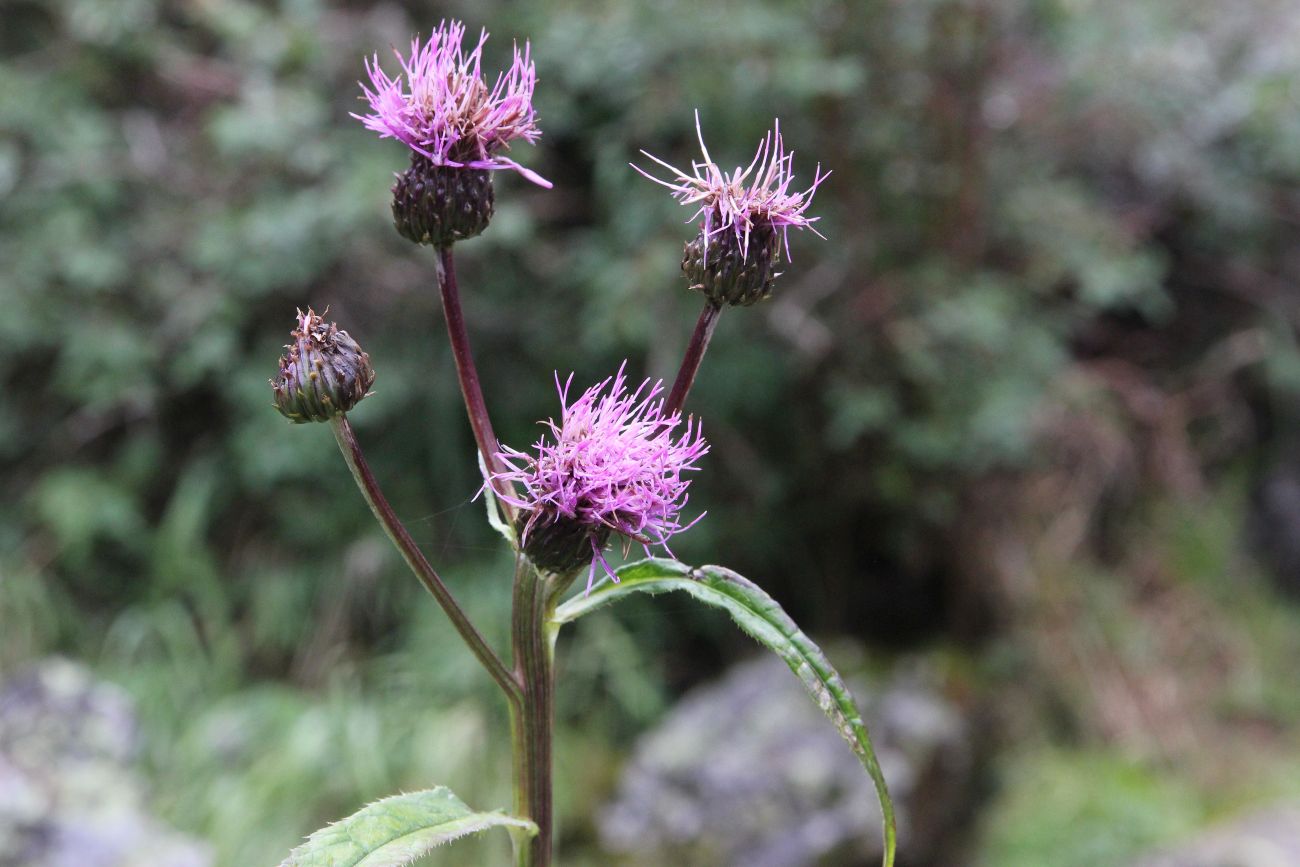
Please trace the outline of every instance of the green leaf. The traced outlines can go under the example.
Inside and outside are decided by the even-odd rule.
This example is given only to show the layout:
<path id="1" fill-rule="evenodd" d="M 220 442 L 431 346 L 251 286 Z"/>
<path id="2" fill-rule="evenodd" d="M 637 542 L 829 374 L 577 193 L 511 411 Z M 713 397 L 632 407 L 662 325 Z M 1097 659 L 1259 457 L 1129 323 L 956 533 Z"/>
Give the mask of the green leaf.
<path id="1" fill-rule="evenodd" d="M 884 831 L 884 867 L 893 867 L 896 844 L 896 828 L 892 801 L 867 730 L 846 685 L 820 649 L 762 589 L 745 578 L 723 567 L 707 566 L 694 569 L 674 560 L 648 559 L 618 568 L 618 583 L 606 578 L 586 593 L 572 598 L 558 607 L 552 621 L 553 634 L 562 625 L 635 592 L 655 594 L 679 590 L 707 604 L 726 610 L 745 632 L 782 658 L 798 677 L 853 750 L 875 784 L 882 811 Z"/>
<path id="2" fill-rule="evenodd" d="M 476 452 L 479 469 L 485 483 L 482 489 L 489 525 L 503 536 L 513 549 L 518 550 L 518 543 L 514 529 L 505 518 L 502 513 L 500 504 L 491 485 L 488 481 L 491 478 L 486 466 L 484 457 L 481 452 Z"/>
<path id="3" fill-rule="evenodd" d="M 278 867 L 398 867 L 409 864 L 441 844 L 494 827 L 504 827 L 514 835 L 534 836 L 538 830 L 532 822 L 497 812 L 475 813 L 446 787 L 437 788 L 389 797 L 371 804 L 349 817 L 315 832 L 282 862 Z"/>

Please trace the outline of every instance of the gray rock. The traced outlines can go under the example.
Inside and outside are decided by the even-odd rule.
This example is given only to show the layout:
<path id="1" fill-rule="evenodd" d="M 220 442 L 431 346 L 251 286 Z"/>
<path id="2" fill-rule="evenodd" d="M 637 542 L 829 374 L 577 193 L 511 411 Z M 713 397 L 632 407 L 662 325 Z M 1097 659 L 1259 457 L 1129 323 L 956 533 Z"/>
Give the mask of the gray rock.
<path id="1" fill-rule="evenodd" d="M 1251 814 L 1218 828 L 1210 830 L 1186 845 L 1141 859 L 1134 867 L 1293 867 L 1300 864 L 1300 805 L 1289 805 L 1271 808 Z"/>
<path id="2" fill-rule="evenodd" d="M 89 671 L 67 660 L 53 659 L 42 662 L 4 683 L 0 691 L 0 867 L 208 867 L 213 861 L 206 848 L 164 826 L 145 811 L 143 783 L 132 767 L 138 751 L 138 726 L 129 698 L 116 687 L 96 680 Z"/>
<path id="3" fill-rule="evenodd" d="M 603 809 L 599 824 L 603 846 L 635 865 L 744 865 L 748 867 L 795 867 L 878 863 L 882 845 L 879 810 L 873 785 L 850 750 L 786 666 L 772 656 L 739 665 L 717 683 L 690 692 L 655 729 L 641 738 L 621 776 L 615 799 Z M 911 671 L 875 691 L 854 687 L 893 794 L 908 855 L 917 862 L 934 858 L 959 826 L 973 777 L 974 764 L 968 724 L 921 671 Z"/>

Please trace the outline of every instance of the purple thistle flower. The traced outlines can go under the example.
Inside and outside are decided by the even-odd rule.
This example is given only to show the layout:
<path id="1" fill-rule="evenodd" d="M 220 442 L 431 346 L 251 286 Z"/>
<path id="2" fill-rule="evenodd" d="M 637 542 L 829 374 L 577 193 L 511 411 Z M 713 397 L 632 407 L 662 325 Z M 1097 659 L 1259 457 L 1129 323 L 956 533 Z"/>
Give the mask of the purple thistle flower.
<path id="1" fill-rule="evenodd" d="M 522 484 L 523 494 L 504 498 L 521 511 L 521 546 L 539 566 L 560 572 L 574 569 L 590 561 L 587 590 L 591 590 L 597 561 L 617 581 L 601 551 L 612 532 L 642 544 L 649 556 L 649 545 L 666 546 L 668 538 L 693 526 L 703 515 L 683 526 L 678 515 L 688 500 L 686 472 L 697 469 L 696 461 L 709 450 L 697 421 L 663 413 L 662 383 L 646 380 L 634 391 L 628 392 L 623 364 L 617 374 L 589 388 L 571 404 L 567 401 L 573 375 L 562 385 L 555 375 L 562 406 L 560 422 L 544 422 L 550 433 L 535 444 L 535 455 L 505 447 L 498 453 L 509 469 L 494 475 L 497 480 Z"/>
<path id="2" fill-rule="evenodd" d="M 673 173 L 672 180 L 663 180 L 632 164 L 635 170 L 652 181 L 670 189 L 681 204 L 700 206 L 690 220 L 703 216 L 702 231 L 707 241 L 725 232 L 733 232 L 743 257 L 748 254 L 749 238 L 757 229 L 779 230 L 789 262 L 788 230 L 808 228 L 823 238 L 811 225 L 821 218 L 804 215 L 817 189 L 831 172 L 822 173 L 818 163 L 812 184 L 806 190 L 791 192 L 794 153 L 785 151 L 778 120 L 760 144 L 750 165 L 743 169 L 738 166 L 729 175 L 712 161 L 703 140 L 699 114 L 696 110 L 695 119 L 703 160 L 693 161 L 690 175 L 642 149 L 642 154 Z"/>
<path id="3" fill-rule="evenodd" d="M 456 20 L 442 22 L 425 44 L 415 37 L 408 58 L 393 50 L 403 70 L 391 78 L 380 68 L 378 54 L 365 61 L 371 87 L 360 85 L 372 112 L 367 115 L 351 115 L 382 136 L 396 138 L 438 166 L 487 170 L 511 168 L 538 185 L 549 188 L 551 183 L 510 159 L 497 154 L 516 138 L 533 144 L 541 134 L 532 103 L 536 74 L 527 41 L 521 54 L 516 44 L 510 71 L 499 74 L 490 91 L 480 72 L 482 48 L 489 34 L 484 29 L 475 47 L 467 55 L 462 44 L 466 27 Z"/>

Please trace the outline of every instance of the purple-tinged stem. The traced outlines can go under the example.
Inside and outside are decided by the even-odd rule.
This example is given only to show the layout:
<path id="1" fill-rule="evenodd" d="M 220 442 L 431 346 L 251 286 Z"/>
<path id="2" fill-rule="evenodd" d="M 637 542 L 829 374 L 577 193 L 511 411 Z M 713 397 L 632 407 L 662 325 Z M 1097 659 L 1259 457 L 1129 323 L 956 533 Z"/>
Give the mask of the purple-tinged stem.
<path id="1" fill-rule="evenodd" d="M 331 424 L 336 440 L 358 486 L 376 518 L 413 572 L 446 613 L 452 624 L 477 658 L 506 694 L 513 713 L 523 700 L 523 689 L 516 675 L 510 671 L 478 631 L 424 556 L 385 498 L 363 454 L 354 432 L 345 416 L 334 417 Z"/>
<path id="2" fill-rule="evenodd" d="M 706 301 L 691 337 L 678 373 L 665 404 L 663 415 L 668 416 L 681 411 L 695 378 L 721 312 L 721 307 L 711 301 Z"/>
<path id="3" fill-rule="evenodd" d="M 437 269 L 440 294 L 460 387 L 475 440 L 490 475 L 504 470 L 498 455 L 499 446 L 491 424 L 475 364 L 461 306 L 451 246 L 440 247 Z M 506 498 L 510 493 L 507 485 L 490 477 L 490 482 L 497 495 L 498 507 L 504 511 L 507 522 L 513 523 L 514 510 Z"/>

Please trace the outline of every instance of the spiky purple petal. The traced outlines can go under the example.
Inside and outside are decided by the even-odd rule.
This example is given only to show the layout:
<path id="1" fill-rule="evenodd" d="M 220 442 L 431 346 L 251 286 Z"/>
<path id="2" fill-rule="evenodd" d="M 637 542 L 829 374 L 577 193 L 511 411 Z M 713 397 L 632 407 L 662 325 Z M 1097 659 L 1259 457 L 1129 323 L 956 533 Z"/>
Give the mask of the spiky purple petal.
<path id="1" fill-rule="evenodd" d="M 402 71 L 391 77 L 381 68 L 377 54 L 365 62 L 370 85 L 361 84 L 363 95 L 371 109 L 370 115 L 351 115 L 382 136 L 396 138 L 441 167 L 514 170 L 533 182 L 549 189 L 550 182 L 498 153 L 517 138 L 533 144 L 540 135 L 532 99 L 537 77 L 527 42 L 522 52 L 515 46 L 511 68 L 498 76 L 490 90 L 481 74 L 481 54 L 488 35 L 485 29 L 474 48 L 467 53 L 463 46 L 465 26 L 454 20 L 442 22 L 425 43 L 415 37 L 408 57 L 393 49 Z"/>
<path id="2" fill-rule="evenodd" d="M 646 380 L 629 393 L 623 364 L 617 374 L 589 388 L 570 404 L 568 398 L 572 375 L 562 384 L 555 376 L 562 407 L 561 418 L 543 423 L 549 431 L 534 446 L 534 454 L 503 447 L 498 454 L 508 469 L 493 476 L 506 483 L 497 488 L 515 490 L 510 483 L 520 483 L 524 493 L 503 498 L 527 514 L 520 540 L 526 550 L 528 536 L 560 520 L 575 521 L 590 530 L 592 555 L 588 589 L 598 561 L 612 577 L 598 541 L 607 529 L 645 545 L 664 545 L 670 537 L 694 525 L 703 515 L 684 525 L 679 516 L 686 503 L 689 480 L 684 474 L 697 469 L 696 463 L 709 449 L 697 420 L 663 412 L 662 383 Z"/>
<path id="3" fill-rule="evenodd" d="M 692 163 L 690 174 L 645 151 L 640 153 L 674 174 L 670 180 L 664 180 L 633 164 L 633 168 L 648 179 L 668 188 L 681 204 L 700 206 L 690 219 L 702 218 L 702 230 L 708 238 L 725 231 L 733 231 L 743 250 L 747 250 L 750 235 L 757 226 L 771 226 L 779 231 L 789 261 L 788 232 L 790 228 L 809 229 L 820 236 L 812 226 L 820 217 L 806 217 L 806 212 L 818 187 L 830 174 L 817 166 L 812 184 L 805 190 L 791 192 L 794 153 L 785 151 L 778 121 L 760 144 L 749 166 L 726 173 L 711 159 L 703 139 L 698 110 L 695 114 L 696 128 L 703 159 Z"/>

